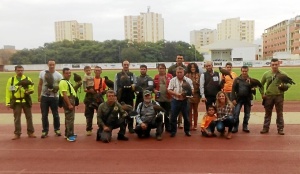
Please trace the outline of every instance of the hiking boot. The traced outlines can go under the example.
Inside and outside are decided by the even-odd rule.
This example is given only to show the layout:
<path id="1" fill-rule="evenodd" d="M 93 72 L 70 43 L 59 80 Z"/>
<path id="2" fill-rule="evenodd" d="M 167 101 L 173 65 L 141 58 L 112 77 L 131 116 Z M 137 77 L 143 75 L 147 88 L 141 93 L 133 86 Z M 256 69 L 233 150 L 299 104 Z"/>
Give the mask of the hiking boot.
<path id="1" fill-rule="evenodd" d="M 74 136 L 69 136 L 71 137 L 67 137 L 67 141 L 72 142 L 76 141 L 76 137 Z"/>
<path id="2" fill-rule="evenodd" d="M 42 132 L 41 138 L 45 138 L 48 137 L 48 133 L 46 132 Z"/>
<path id="3" fill-rule="evenodd" d="M 91 136 L 92 135 L 92 131 L 87 131 L 86 134 L 87 136 Z"/>
<path id="4" fill-rule="evenodd" d="M 20 139 L 20 135 L 16 135 L 11 139 L 14 140 Z"/>
<path id="5" fill-rule="evenodd" d="M 135 132 L 133 128 L 130 128 L 129 131 L 130 134 L 136 133 Z"/>
<path id="6" fill-rule="evenodd" d="M 33 132 L 32 134 L 28 134 L 28 137 L 31 138 L 36 138 L 36 137 Z"/>
<path id="7" fill-rule="evenodd" d="M 128 141 L 129 140 L 126 136 L 122 135 L 118 135 L 117 140 Z"/>
<path id="8" fill-rule="evenodd" d="M 285 134 L 283 130 L 281 129 L 279 130 L 278 131 L 279 136 L 280 135 L 284 135 Z"/>
<path id="9" fill-rule="evenodd" d="M 162 136 L 161 135 L 157 135 L 156 138 L 157 141 L 161 141 L 162 140 Z"/>
<path id="10" fill-rule="evenodd" d="M 57 136 L 61 136 L 61 134 L 60 130 L 56 130 L 54 131 L 56 135 Z"/>
<path id="11" fill-rule="evenodd" d="M 264 129 L 260 131 L 260 134 L 265 134 L 269 132 L 269 130 L 268 129 Z"/>
<path id="12" fill-rule="evenodd" d="M 238 128 L 237 127 L 233 127 L 232 132 L 233 133 L 237 133 L 238 132 Z"/>
<path id="13" fill-rule="evenodd" d="M 243 128 L 243 132 L 248 133 L 250 133 L 250 129 L 249 131 L 248 127 L 244 127 L 246 128 Z"/>

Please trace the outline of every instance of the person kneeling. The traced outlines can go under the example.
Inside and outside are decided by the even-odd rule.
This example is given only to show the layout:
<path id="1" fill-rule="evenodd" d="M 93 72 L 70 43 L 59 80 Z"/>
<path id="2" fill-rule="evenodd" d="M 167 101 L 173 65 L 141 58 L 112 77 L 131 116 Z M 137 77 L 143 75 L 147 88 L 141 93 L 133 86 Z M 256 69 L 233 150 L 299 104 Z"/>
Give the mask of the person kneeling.
<path id="1" fill-rule="evenodd" d="M 137 134 L 139 138 L 143 138 L 143 137 L 147 138 L 150 137 L 150 132 L 152 128 L 156 128 L 156 139 L 159 141 L 163 140 L 162 139 L 163 125 L 163 114 L 159 111 L 163 111 L 163 110 L 159 105 L 159 104 L 151 99 L 152 98 L 151 93 L 148 89 L 143 92 L 144 96 L 143 97 L 144 101 L 140 103 L 137 107 L 137 111 L 135 111 L 139 114 L 136 116 L 137 125 L 135 129 L 135 133 Z"/>
<path id="2" fill-rule="evenodd" d="M 208 106 L 208 108 L 207 112 L 204 116 L 201 123 L 201 130 L 202 136 L 207 137 L 216 137 L 216 134 L 214 133 L 216 124 L 215 120 L 217 119 L 216 114 L 215 116 L 216 110 L 217 109 L 213 106 Z"/>
<path id="3" fill-rule="evenodd" d="M 111 141 L 112 135 L 112 130 L 118 128 L 120 128 L 117 139 L 119 140 L 128 141 L 128 139 L 125 135 L 125 131 L 126 127 L 125 118 L 126 118 L 128 114 L 123 110 L 121 104 L 117 103 L 116 101 L 115 92 L 112 90 L 108 90 L 106 94 L 107 98 L 107 101 L 101 104 L 100 105 L 98 109 L 97 116 L 97 123 L 99 128 L 97 132 L 97 136 L 96 140 L 98 141 L 102 140 L 100 141 L 107 143 Z"/>

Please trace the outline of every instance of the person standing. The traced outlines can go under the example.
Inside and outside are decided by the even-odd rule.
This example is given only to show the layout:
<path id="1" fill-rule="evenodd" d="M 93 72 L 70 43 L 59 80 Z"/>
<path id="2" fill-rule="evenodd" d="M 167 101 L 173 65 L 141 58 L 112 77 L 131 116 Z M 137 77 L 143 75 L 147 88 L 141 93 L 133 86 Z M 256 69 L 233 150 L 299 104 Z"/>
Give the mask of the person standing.
<path id="1" fill-rule="evenodd" d="M 183 64 L 184 60 L 184 56 L 181 54 L 177 54 L 176 58 L 176 62 L 175 64 L 170 66 L 168 69 L 168 73 L 172 74 L 173 77 L 176 77 L 176 71 L 177 67 L 181 67 L 184 68 L 184 74 L 186 74 L 187 67 Z M 182 114 L 180 111 L 178 118 L 178 128 L 182 129 L 183 128 L 182 119 Z"/>
<path id="2" fill-rule="evenodd" d="M 170 127 L 170 123 L 171 105 L 171 101 L 172 97 L 168 92 L 168 88 L 170 81 L 173 77 L 171 74 L 167 73 L 166 72 L 166 68 L 165 64 L 158 64 L 158 73 L 154 78 L 154 86 L 155 100 L 160 103 L 158 104 L 165 109 L 164 119 L 165 129 L 168 133 L 169 132 L 171 131 Z"/>
<path id="3" fill-rule="evenodd" d="M 75 102 L 77 94 L 76 93 L 78 86 L 73 87 L 73 86 L 70 81 L 71 74 L 71 70 L 68 68 L 63 68 L 62 73 L 63 71 L 63 81 L 62 79 L 59 83 L 59 94 L 63 99 L 63 106 L 65 117 L 65 136 L 67 140 L 68 141 L 72 142 L 76 141 L 76 135 L 74 135 L 74 129 L 75 109 Z"/>
<path id="4" fill-rule="evenodd" d="M 230 100 L 232 101 L 232 97 L 231 95 L 233 82 L 234 80 L 237 76 L 237 74 L 236 73 L 232 71 L 232 64 L 231 62 L 227 62 L 225 66 L 225 69 L 230 73 L 231 77 L 229 75 L 225 76 L 222 76 L 221 87 L 223 86 L 222 90 L 226 93 Z"/>
<path id="5" fill-rule="evenodd" d="M 137 107 L 137 105 L 141 102 L 143 102 L 143 91 L 148 90 L 152 92 L 153 92 L 153 79 L 148 75 L 147 74 L 147 66 L 145 65 L 140 65 L 140 76 L 138 76 L 136 82 L 137 80 L 136 86 L 138 86 L 140 87 L 142 91 L 137 91 L 135 107 L 135 111 Z"/>
<path id="6" fill-rule="evenodd" d="M 232 133 L 234 133 L 238 132 L 239 122 L 239 118 L 241 107 L 244 106 L 244 111 L 243 128 L 242 130 L 247 133 L 251 132 L 250 131 L 248 127 L 248 122 L 250 118 L 251 106 L 251 101 L 253 97 L 252 95 L 252 91 L 250 85 L 250 78 L 248 74 L 249 70 L 248 66 L 242 66 L 241 69 L 241 75 L 235 79 L 233 83 L 231 97 L 232 95 L 232 102 L 234 106 L 235 104 L 234 113 L 235 123 L 233 128 Z"/>
<path id="7" fill-rule="evenodd" d="M 200 80 L 200 87 L 201 101 L 206 103 L 206 110 L 208 109 L 207 107 L 216 103 L 216 95 L 221 89 L 221 84 L 220 86 L 221 78 L 219 73 L 214 71 L 213 68 L 213 62 L 209 61 L 205 63 L 206 72 L 201 75 Z"/>
<path id="8" fill-rule="evenodd" d="M 130 65 L 129 61 L 125 60 L 122 63 L 122 67 L 123 67 L 122 71 L 117 73 L 115 76 L 114 85 L 114 90 L 117 95 L 117 99 L 119 103 L 122 103 L 123 102 L 133 107 L 135 95 L 134 93 L 136 81 L 136 77 L 133 73 L 129 71 L 129 67 Z M 133 124 L 133 118 L 127 118 L 128 128 L 130 133 L 134 133 Z"/>
<path id="9" fill-rule="evenodd" d="M 16 75 L 8 79 L 6 87 L 6 104 L 7 108 L 9 108 L 13 109 L 14 121 L 14 127 L 15 127 L 13 140 L 15 140 L 20 139 L 21 133 L 22 135 L 21 128 L 21 119 L 22 109 L 24 113 L 26 118 L 27 128 L 27 133 L 29 138 L 37 138 L 34 134 L 34 129 L 33 125 L 31 107 L 32 107 L 32 103 L 30 95 L 34 92 L 34 87 L 31 78 L 28 77 L 23 74 L 24 70 L 23 66 L 19 65 L 18 65 L 16 66 L 15 67 L 15 71 Z"/>
<path id="10" fill-rule="evenodd" d="M 109 143 L 111 140 L 112 134 L 112 130 L 115 129 L 120 128 L 117 139 L 120 140 L 124 141 L 128 141 L 128 139 L 125 135 L 126 127 L 125 118 L 128 114 L 123 110 L 121 105 L 117 102 L 115 97 L 115 93 L 113 90 L 109 90 L 106 92 L 107 100 L 107 101 L 100 104 L 100 105 L 97 112 L 97 122 L 99 129 L 97 132 L 97 136 L 96 140 L 99 141 L 101 140 L 102 142 Z"/>
<path id="11" fill-rule="evenodd" d="M 270 123 L 271 123 L 272 112 L 274 105 L 275 105 L 277 116 L 276 122 L 277 126 L 277 130 L 279 135 L 284 135 L 284 125 L 283 112 L 284 92 L 285 90 L 282 89 L 287 89 L 291 86 L 286 84 L 285 84 L 276 76 L 279 74 L 287 74 L 279 69 L 279 65 L 280 67 L 279 61 L 277 58 L 273 58 L 272 60 L 271 58 L 271 70 L 268 71 L 264 73 L 262 78 L 261 83 L 264 87 L 260 88 L 260 92 L 264 101 L 265 115 L 264 119 L 263 128 L 260 133 L 265 134 L 269 132 Z M 265 83 L 266 85 L 266 89 L 264 89 Z"/>
<path id="12" fill-rule="evenodd" d="M 93 84 L 92 88 L 85 88 L 84 90 L 86 93 L 84 100 L 85 108 L 84 114 L 86 118 L 86 134 L 87 136 L 91 136 L 92 135 L 93 125 L 94 111 L 96 110 L 97 112 L 99 105 L 103 102 L 104 102 L 103 96 L 106 92 L 106 86 L 104 78 L 101 77 L 102 69 L 101 67 L 97 66 L 95 66 L 94 71 Z M 90 99 L 92 98 L 93 100 Z"/>
<path id="13" fill-rule="evenodd" d="M 184 121 L 184 129 L 185 135 L 190 137 L 191 136 L 190 131 L 190 125 L 188 113 L 188 102 L 186 96 L 185 94 L 184 96 L 183 86 L 182 88 L 183 83 L 188 83 L 187 86 L 188 84 L 193 92 L 193 87 L 192 80 L 184 76 L 184 68 L 182 67 L 177 67 L 176 70 L 176 77 L 172 78 L 168 87 L 168 93 L 171 94 L 173 98 L 171 102 L 171 137 L 175 137 L 177 130 L 177 119 L 179 112 L 182 112 L 183 117 Z"/>
<path id="14" fill-rule="evenodd" d="M 192 80 L 194 89 L 194 93 L 192 97 L 188 99 L 189 105 L 190 106 L 189 113 L 190 126 L 191 130 L 197 130 L 198 120 L 198 107 L 200 100 L 200 77 L 198 65 L 195 63 L 190 63 L 187 68 L 187 72 L 186 77 L 190 78 Z"/>
<path id="15" fill-rule="evenodd" d="M 58 87 L 59 81 L 63 78 L 61 74 L 55 70 L 55 64 L 56 66 L 55 60 L 50 59 L 52 60 L 48 60 L 48 70 L 44 70 L 40 72 L 39 76 L 38 93 L 38 100 L 40 103 L 40 107 L 42 115 L 42 126 L 43 128 L 41 138 L 45 138 L 48 136 L 49 128 L 49 121 L 48 119 L 49 109 L 50 107 L 53 117 L 53 121 L 54 131 L 56 135 L 57 136 L 61 136 L 60 127 L 60 119 L 58 111 Z"/>

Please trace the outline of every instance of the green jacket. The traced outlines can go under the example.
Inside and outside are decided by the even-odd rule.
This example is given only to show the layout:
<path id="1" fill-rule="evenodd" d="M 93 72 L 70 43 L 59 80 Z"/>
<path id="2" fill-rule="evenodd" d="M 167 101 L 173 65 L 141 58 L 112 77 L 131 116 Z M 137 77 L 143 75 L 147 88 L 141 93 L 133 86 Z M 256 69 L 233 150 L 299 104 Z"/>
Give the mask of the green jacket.
<path id="1" fill-rule="evenodd" d="M 284 94 L 284 91 L 278 89 L 278 87 L 282 82 L 277 76 L 276 78 L 276 74 L 272 73 L 272 71 L 270 70 L 266 72 L 263 75 L 262 80 L 261 78 L 261 83 L 263 87 L 259 89 L 261 94 L 263 95 L 265 93 L 267 95 L 277 95 Z M 287 75 L 285 72 L 281 71 L 278 72 Z M 290 87 L 289 83 L 288 85 L 287 83 L 288 87 Z M 265 88 L 266 85 L 266 90 Z"/>

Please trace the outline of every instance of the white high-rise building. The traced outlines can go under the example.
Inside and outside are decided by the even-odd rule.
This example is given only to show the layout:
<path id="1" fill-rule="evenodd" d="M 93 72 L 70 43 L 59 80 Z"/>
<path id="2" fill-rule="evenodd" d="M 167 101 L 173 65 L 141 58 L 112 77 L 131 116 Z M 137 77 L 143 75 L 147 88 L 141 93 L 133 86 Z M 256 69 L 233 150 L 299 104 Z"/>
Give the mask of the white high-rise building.
<path id="1" fill-rule="evenodd" d="M 149 7 L 147 13 L 142 13 L 141 12 L 139 16 L 125 16 L 124 19 L 125 39 L 127 39 L 133 42 L 156 42 L 164 39 L 164 19 L 163 19 L 161 14 L 150 12 Z"/>
<path id="2" fill-rule="evenodd" d="M 255 24 L 254 20 L 240 20 L 240 18 L 233 18 L 229 19 L 222 20 L 222 22 L 217 25 L 218 36 L 218 40 L 237 40 L 244 41 L 249 43 L 253 43 L 254 39 L 254 32 Z"/>
<path id="3" fill-rule="evenodd" d="M 190 43 L 191 45 L 195 45 L 196 48 L 199 52 L 202 46 L 208 45 L 212 43 L 216 40 L 217 40 L 217 32 L 216 30 L 208 29 L 204 28 L 206 29 L 196 30 L 194 30 L 190 32 Z"/>
<path id="4" fill-rule="evenodd" d="M 59 21 L 55 22 L 55 39 L 56 41 L 71 40 L 69 41 L 78 40 L 93 40 L 93 31 L 92 24 L 90 23 L 79 23 L 75 20 L 71 21 Z"/>

